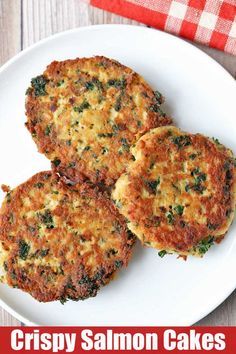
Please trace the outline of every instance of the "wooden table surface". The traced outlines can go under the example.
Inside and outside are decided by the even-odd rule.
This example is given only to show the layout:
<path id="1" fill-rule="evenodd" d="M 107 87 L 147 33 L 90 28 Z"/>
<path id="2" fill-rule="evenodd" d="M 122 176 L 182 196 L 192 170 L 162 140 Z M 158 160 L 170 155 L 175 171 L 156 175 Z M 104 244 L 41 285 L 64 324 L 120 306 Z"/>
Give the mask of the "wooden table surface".
<path id="1" fill-rule="evenodd" d="M 0 66 L 17 53 L 41 39 L 49 36 L 55 33 L 69 29 L 87 25 L 113 23 L 128 24 L 136 25 L 139 23 L 103 11 L 89 6 L 84 0 L 0 0 Z M 227 300 L 212 313 L 198 323 L 198 325 L 236 325 L 236 290 Z M 203 51 L 207 53 L 223 66 L 236 78 L 236 57 L 231 56 L 219 51 L 198 45 Z M 23 325 L 2 309 L 0 308 L 0 326 Z"/>

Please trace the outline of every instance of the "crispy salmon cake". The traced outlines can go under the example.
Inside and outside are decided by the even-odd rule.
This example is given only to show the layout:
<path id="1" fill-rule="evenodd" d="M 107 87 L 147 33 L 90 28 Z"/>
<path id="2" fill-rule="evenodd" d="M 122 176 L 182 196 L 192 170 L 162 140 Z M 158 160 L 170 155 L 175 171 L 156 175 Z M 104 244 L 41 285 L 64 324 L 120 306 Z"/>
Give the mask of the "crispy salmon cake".
<path id="1" fill-rule="evenodd" d="M 167 253 L 177 252 L 181 257 L 189 254 L 203 256 L 214 242 L 220 242 L 227 231 L 233 219 L 235 207 L 236 193 L 236 181 L 235 160 L 231 151 L 223 146 L 216 140 L 211 139 L 199 134 L 195 135 L 183 132 L 176 127 L 170 126 L 151 130 L 140 139 L 132 150 L 135 160 L 130 166 L 127 173 L 122 175 L 116 183 L 112 196 L 121 213 L 128 219 L 128 227 L 141 241 L 145 245 L 160 250 L 159 255 L 163 256 Z"/>
<path id="2" fill-rule="evenodd" d="M 63 302 L 68 299 L 81 300 L 95 296 L 100 287 L 106 284 L 111 280 L 118 269 L 127 265 L 135 237 L 127 230 L 125 220 L 118 212 L 111 201 L 103 194 L 86 183 L 71 187 L 66 185 L 55 175 L 50 172 L 42 172 L 35 175 L 26 182 L 7 193 L 0 212 L 0 266 L 2 271 L 1 280 L 9 285 L 26 291 L 39 301 L 46 302 L 57 300 Z"/>
<path id="3" fill-rule="evenodd" d="M 26 125 L 31 134 L 40 152 L 45 154 L 52 162 L 53 169 L 73 181 L 88 179 L 95 183 L 101 183 L 107 185 L 112 185 L 124 171 L 132 156 L 130 152 L 130 146 L 136 142 L 138 138 L 152 128 L 169 124 L 172 120 L 161 111 L 162 95 L 158 92 L 154 92 L 142 77 L 129 68 L 113 60 L 103 57 L 97 57 L 69 60 L 60 62 L 54 61 L 46 69 L 42 75 L 32 79 L 31 85 L 27 91 L 26 106 L 27 121 Z"/>

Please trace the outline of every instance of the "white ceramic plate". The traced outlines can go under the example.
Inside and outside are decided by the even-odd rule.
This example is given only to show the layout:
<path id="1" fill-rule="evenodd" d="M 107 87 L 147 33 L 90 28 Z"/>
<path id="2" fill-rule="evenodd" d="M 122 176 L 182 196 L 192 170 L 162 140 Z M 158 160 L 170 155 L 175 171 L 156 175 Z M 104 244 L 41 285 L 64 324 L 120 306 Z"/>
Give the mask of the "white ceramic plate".
<path id="1" fill-rule="evenodd" d="M 24 107 L 25 91 L 29 84 L 31 78 L 41 73 L 51 61 L 85 56 L 102 55 L 116 59 L 140 73 L 156 89 L 160 90 L 166 97 L 166 110 L 175 117 L 175 121 L 178 126 L 191 132 L 200 132 L 217 138 L 236 152 L 236 131 L 235 110 L 236 86 L 232 77 L 218 64 L 202 52 L 191 45 L 173 36 L 154 30 L 142 27 L 114 25 L 104 25 L 81 28 L 59 34 L 40 42 L 16 56 L 0 69 L 0 182 L 14 186 L 24 181 L 36 172 L 50 168 L 50 164 L 44 156 L 38 153 L 36 147 L 24 125 L 25 120 Z M 100 291 L 96 297 L 82 302 L 68 302 L 63 306 L 58 302 L 45 304 L 39 303 L 26 293 L 0 285 L 0 304 L 15 317 L 28 324 L 51 325 L 133 325 L 137 326 L 150 325 L 191 325 L 217 307 L 236 287 L 236 225 L 234 224 L 222 244 L 211 249 L 203 259 L 189 258 L 187 262 L 176 259 L 176 256 L 167 256 L 163 259 L 159 258 L 156 251 L 151 249 L 144 249 L 138 244 L 129 267 L 121 272 L 118 278 Z"/>

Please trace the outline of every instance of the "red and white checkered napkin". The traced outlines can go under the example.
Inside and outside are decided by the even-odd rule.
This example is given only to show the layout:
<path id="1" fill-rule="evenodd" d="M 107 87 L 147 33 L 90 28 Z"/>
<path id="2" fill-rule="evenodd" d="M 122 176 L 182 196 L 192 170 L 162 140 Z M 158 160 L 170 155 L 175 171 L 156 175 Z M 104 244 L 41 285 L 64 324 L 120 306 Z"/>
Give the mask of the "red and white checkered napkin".
<path id="1" fill-rule="evenodd" d="M 120 15 L 133 19 L 151 26 L 183 37 L 227 52 L 236 55 L 236 0 L 90 0 L 91 5 L 95 6 Z"/>

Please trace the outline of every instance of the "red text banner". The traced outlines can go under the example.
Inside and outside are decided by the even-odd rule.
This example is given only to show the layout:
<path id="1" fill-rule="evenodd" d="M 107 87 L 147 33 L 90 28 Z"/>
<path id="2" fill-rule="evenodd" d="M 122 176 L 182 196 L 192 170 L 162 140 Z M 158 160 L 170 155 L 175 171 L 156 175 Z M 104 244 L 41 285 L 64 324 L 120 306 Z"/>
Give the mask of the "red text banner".
<path id="1" fill-rule="evenodd" d="M 0 334 L 0 354 L 21 353 L 139 353 L 195 353 L 223 353 L 232 354 L 236 353 L 236 327 L 135 327 L 1 327 Z"/>

